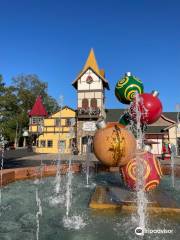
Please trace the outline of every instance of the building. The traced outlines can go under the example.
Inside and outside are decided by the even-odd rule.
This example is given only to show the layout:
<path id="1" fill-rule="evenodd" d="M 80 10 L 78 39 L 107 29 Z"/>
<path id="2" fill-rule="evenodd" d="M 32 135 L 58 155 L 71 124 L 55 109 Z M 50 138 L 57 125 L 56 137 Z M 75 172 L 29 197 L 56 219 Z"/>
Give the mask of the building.
<path id="1" fill-rule="evenodd" d="M 36 144 L 36 152 L 43 153 L 58 153 L 58 151 L 64 151 L 66 154 L 70 152 L 72 141 L 74 145 L 76 145 L 79 151 L 79 155 L 87 152 L 87 142 L 93 139 L 96 130 L 96 126 L 95 124 L 99 117 L 103 117 L 108 122 L 117 122 L 121 115 L 124 113 L 125 109 L 105 109 L 105 91 L 109 89 L 109 84 L 105 76 L 104 70 L 100 69 L 97 63 L 93 49 L 92 48 L 83 68 L 76 78 L 72 83 L 77 93 L 77 111 L 67 106 L 64 107 L 57 112 L 52 114 L 51 116 L 47 116 L 47 113 L 43 105 L 41 97 L 38 97 L 32 109 L 29 114 L 30 118 L 29 131 Z M 151 145 L 153 154 L 162 155 L 162 150 L 164 145 L 171 144 L 177 146 L 177 154 L 180 154 L 180 125 L 177 124 L 177 113 L 173 112 L 164 112 L 158 121 L 148 126 L 145 134 L 146 144 Z M 73 118 L 75 123 L 73 127 L 74 136 L 68 137 L 72 131 L 72 127 L 70 123 Z"/>
<path id="2" fill-rule="evenodd" d="M 29 113 L 29 132 L 31 136 L 34 145 L 36 142 L 36 140 L 41 132 L 42 132 L 42 129 L 41 129 L 44 122 L 44 118 L 48 116 L 48 114 L 42 102 L 42 97 L 40 96 L 39 95 L 36 99 L 34 104 L 30 112 Z"/>
<path id="3" fill-rule="evenodd" d="M 76 135 L 76 111 L 66 106 L 49 116 L 43 116 L 44 105 L 42 109 L 42 101 L 36 101 L 30 113 L 30 118 L 29 131 L 35 142 L 36 147 L 35 148 L 35 152 L 40 153 L 58 153 L 59 151 L 65 153 L 71 153 L 71 143 L 75 143 Z M 39 109 L 37 107 L 37 103 L 41 102 Z M 37 109 L 39 111 L 37 116 Z"/>
<path id="4" fill-rule="evenodd" d="M 77 145 L 80 153 L 86 152 L 86 147 L 88 139 L 94 135 L 96 129 L 95 124 L 98 118 L 102 117 L 106 118 L 105 103 L 105 90 L 109 90 L 109 85 L 107 80 L 105 77 L 105 72 L 103 69 L 99 69 L 94 53 L 92 48 L 89 55 L 83 68 L 71 85 L 76 89 L 77 93 Z"/>
<path id="5" fill-rule="evenodd" d="M 180 155 L 180 132 L 178 129 L 180 129 L 180 123 L 178 128 L 176 121 L 177 121 L 177 113 L 175 112 L 163 112 L 163 113 L 159 119 L 155 123 L 148 125 L 145 135 L 146 143 L 152 146 L 152 153 L 153 153 L 157 155 L 161 155 L 162 154 L 163 144 L 167 143 L 177 146 L 177 154 Z M 106 109 L 106 121 L 109 122 L 117 122 L 121 115 L 123 115 L 126 110 L 124 109 Z"/>

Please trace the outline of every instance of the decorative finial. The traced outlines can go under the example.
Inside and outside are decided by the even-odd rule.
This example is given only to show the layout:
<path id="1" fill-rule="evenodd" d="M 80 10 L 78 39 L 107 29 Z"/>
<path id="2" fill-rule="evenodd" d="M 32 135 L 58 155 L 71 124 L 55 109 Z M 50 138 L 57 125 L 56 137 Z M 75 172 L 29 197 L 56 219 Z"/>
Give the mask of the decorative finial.
<path id="1" fill-rule="evenodd" d="M 132 76 L 131 72 L 126 72 L 125 75 L 129 77 Z"/>
<path id="2" fill-rule="evenodd" d="M 159 96 L 159 92 L 157 90 L 153 90 L 152 93 L 152 94 L 154 97 L 158 97 Z"/>
<path id="3" fill-rule="evenodd" d="M 96 125 L 97 129 L 101 129 L 106 127 L 106 123 L 103 117 L 102 117 L 97 120 Z"/>

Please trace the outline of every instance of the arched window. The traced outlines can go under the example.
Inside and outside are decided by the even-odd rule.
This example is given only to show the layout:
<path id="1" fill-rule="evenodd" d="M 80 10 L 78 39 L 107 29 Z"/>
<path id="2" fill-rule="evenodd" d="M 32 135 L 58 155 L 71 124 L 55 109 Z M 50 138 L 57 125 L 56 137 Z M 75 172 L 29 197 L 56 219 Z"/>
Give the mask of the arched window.
<path id="1" fill-rule="evenodd" d="M 87 109 L 89 106 L 88 99 L 84 98 L 83 100 L 82 98 L 82 107 L 83 109 Z"/>
<path id="2" fill-rule="evenodd" d="M 91 107 L 93 108 L 97 108 L 97 99 L 93 98 L 92 100 L 91 98 Z"/>

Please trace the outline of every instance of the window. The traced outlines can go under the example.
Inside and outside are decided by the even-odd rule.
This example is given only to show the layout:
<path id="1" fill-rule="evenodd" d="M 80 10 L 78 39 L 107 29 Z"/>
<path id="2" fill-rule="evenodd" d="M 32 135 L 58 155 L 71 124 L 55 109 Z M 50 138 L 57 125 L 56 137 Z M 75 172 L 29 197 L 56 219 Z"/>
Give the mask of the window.
<path id="1" fill-rule="evenodd" d="M 53 147 L 53 141 L 52 140 L 48 140 L 47 143 L 47 147 L 50 147 L 48 148 Z"/>
<path id="2" fill-rule="evenodd" d="M 86 79 L 86 81 L 89 85 L 90 84 L 93 82 L 93 78 L 89 75 Z"/>
<path id="3" fill-rule="evenodd" d="M 58 149 L 59 147 L 60 152 L 64 152 L 66 147 L 66 141 L 64 140 L 59 140 L 59 144 Z"/>
<path id="4" fill-rule="evenodd" d="M 45 140 L 41 140 L 40 143 L 40 147 L 45 147 L 46 145 L 46 141 Z"/>
<path id="5" fill-rule="evenodd" d="M 66 121 L 66 126 L 75 126 L 76 122 L 76 119 L 74 118 L 67 118 Z"/>
<path id="6" fill-rule="evenodd" d="M 93 108 L 97 108 L 97 99 L 93 98 L 92 100 L 91 98 L 91 107 Z"/>
<path id="7" fill-rule="evenodd" d="M 70 119 L 68 118 L 69 119 L 65 119 L 65 126 L 70 126 Z"/>
<path id="8" fill-rule="evenodd" d="M 41 124 L 43 121 L 42 117 L 33 117 L 32 120 L 32 124 Z"/>
<path id="9" fill-rule="evenodd" d="M 89 106 L 88 99 L 84 98 L 83 100 L 82 98 L 82 107 L 83 109 L 87 109 Z"/>
<path id="10" fill-rule="evenodd" d="M 60 120 L 61 119 L 57 118 L 55 120 L 55 126 L 58 127 L 60 126 Z"/>
<path id="11" fill-rule="evenodd" d="M 33 117 L 32 120 L 32 124 L 37 124 L 37 118 Z"/>
<path id="12" fill-rule="evenodd" d="M 40 116 L 37 121 L 38 121 L 39 125 L 40 124 L 44 121 L 43 120 Z"/>
<path id="13" fill-rule="evenodd" d="M 67 118 L 65 121 L 65 126 L 75 126 L 76 123 L 76 119 L 74 118 Z"/>

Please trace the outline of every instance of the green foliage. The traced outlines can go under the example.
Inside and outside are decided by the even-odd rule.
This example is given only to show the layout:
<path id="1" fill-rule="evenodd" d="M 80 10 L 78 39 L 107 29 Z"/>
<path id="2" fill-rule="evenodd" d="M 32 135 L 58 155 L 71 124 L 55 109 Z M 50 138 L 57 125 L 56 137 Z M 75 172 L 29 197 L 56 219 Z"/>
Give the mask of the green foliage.
<path id="1" fill-rule="evenodd" d="M 22 134 L 23 129 L 28 128 L 29 119 L 28 115 L 28 111 L 31 110 L 37 96 L 41 94 L 45 106 L 48 113 L 52 113 L 58 109 L 58 104 L 56 100 L 52 97 L 48 95 L 47 90 L 48 85 L 44 82 L 39 79 L 37 75 L 31 74 L 26 75 L 20 75 L 13 77 L 11 86 L 6 86 L 3 80 L 2 75 L 0 75 L 0 131 L 6 139 L 13 142 L 17 134 L 18 140 Z"/>

